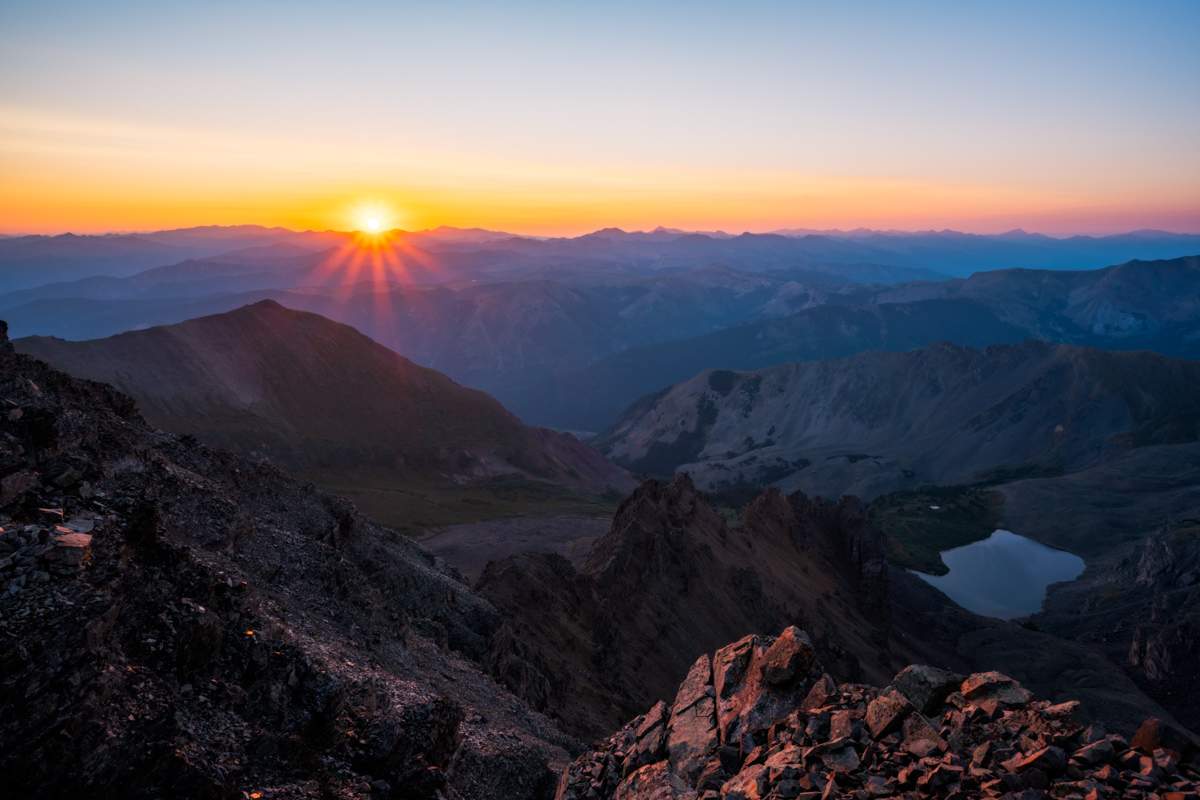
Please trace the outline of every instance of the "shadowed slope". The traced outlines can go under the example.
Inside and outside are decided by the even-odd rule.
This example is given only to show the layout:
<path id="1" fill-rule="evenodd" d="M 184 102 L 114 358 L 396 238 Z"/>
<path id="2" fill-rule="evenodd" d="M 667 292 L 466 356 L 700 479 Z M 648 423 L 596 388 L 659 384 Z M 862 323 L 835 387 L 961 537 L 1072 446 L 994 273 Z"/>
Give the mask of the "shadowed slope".
<path id="1" fill-rule="evenodd" d="M 1076 471 L 1135 447 L 1196 441 L 1200 417 L 1195 400 L 1200 394 L 1200 363 L 1143 352 L 1111 352 L 1031 341 L 1015 345 L 996 345 L 979 351 L 942 342 L 908 353 L 869 352 L 837 360 L 786 364 L 755 372 L 709 371 L 634 404 L 598 439 L 601 450 L 632 469 L 659 476 L 687 470 L 706 489 L 748 483 L 836 496 L 847 491 L 869 498 L 894 489 L 994 480 L 1032 469 Z"/>
<path id="2" fill-rule="evenodd" d="M 632 482 L 595 452 L 572 437 L 525 426 L 486 393 L 461 387 L 439 372 L 419 366 L 346 326 L 313 314 L 289 310 L 270 300 L 227 313 L 93 341 L 73 342 L 33 336 L 15 343 L 17 348 L 80 377 L 110 382 L 135 398 L 149 421 L 169 431 L 194 434 L 209 444 L 254 457 L 268 456 L 280 466 L 307 474 L 327 474 L 356 470 L 381 470 L 395 475 L 466 479 L 502 473 L 518 472 L 599 492 L 608 484 L 623 488 Z"/>

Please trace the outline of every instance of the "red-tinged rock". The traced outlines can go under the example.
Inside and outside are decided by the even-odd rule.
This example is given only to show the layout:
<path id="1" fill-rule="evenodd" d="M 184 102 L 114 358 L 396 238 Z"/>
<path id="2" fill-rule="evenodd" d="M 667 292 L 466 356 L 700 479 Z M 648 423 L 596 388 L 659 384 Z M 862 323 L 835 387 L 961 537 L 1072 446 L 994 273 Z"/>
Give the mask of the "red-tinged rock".
<path id="1" fill-rule="evenodd" d="M 92 541 L 93 536 L 83 533 L 70 533 L 65 535 L 57 535 L 52 538 L 51 546 L 42 556 L 45 560 L 54 562 L 63 567 L 77 567 L 83 563 Z"/>
<path id="2" fill-rule="evenodd" d="M 63 508 L 39 508 L 38 512 L 45 522 L 53 523 L 61 523 L 64 518 Z"/>
<path id="3" fill-rule="evenodd" d="M 763 656 L 760 668 L 762 681 L 772 686 L 776 686 L 789 683 L 797 679 L 804 680 L 820 667 L 816 657 L 816 652 L 807 634 L 795 626 L 789 626 L 780 635 Z"/>
<path id="4" fill-rule="evenodd" d="M 702 655 L 693 665 L 678 692 L 673 706 L 669 725 L 667 746 L 672 774 L 691 780 L 700 772 L 717 746 L 716 710 L 711 685 L 711 663 L 707 655 Z"/>
<path id="5" fill-rule="evenodd" d="M 1005 762 L 1004 766 L 1008 771 L 1019 775 L 1023 775 L 1034 769 L 1040 770 L 1048 776 L 1052 778 L 1062 774 L 1067 765 L 1067 756 L 1061 748 L 1052 746 L 1037 750 L 1027 755 L 1019 755 Z"/>
<path id="6" fill-rule="evenodd" d="M 1098 723 L 1093 723 L 1087 727 L 1081 735 L 1079 741 L 1085 745 L 1091 744 L 1107 738 L 1107 734 L 1103 726 Z"/>
<path id="7" fill-rule="evenodd" d="M 1094 781 L 1086 780 L 1066 781 L 1051 784 L 1048 789 L 1050 796 L 1056 798 L 1074 798 L 1085 797 L 1088 793 L 1105 791 L 1105 787 Z"/>
<path id="8" fill-rule="evenodd" d="M 1091 766 L 1107 763 L 1115 757 L 1115 751 L 1111 743 L 1105 738 L 1078 750 L 1072 755 L 1073 759 L 1086 765 Z"/>
<path id="9" fill-rule="evenodd" d="M 815 711 L 829 704 L 839 693 L 836 683 L 828 673 L 824 673 L 814 684 L 803 701 L 802 709 L 807 712 Z"/>
<path id="10" fill-rule="evenodd" d="M 747 670 L 755 649 L 765 649 L 765 644 L 759 636 L 751 634 L 734 643 L 720 649 L 713 655 L 713 686 L 719 699 L 729 697 L 744 686 Z"/>
<path id="11" fill-rule="evenodd" d="M 669 711 L 665 703 L 661 701 L 653 707 L 637 730 L 636 735 L 637 739 L 631 751 L 632 756 L 639 765 L 649 764 L 662 759 L 666 756 L 667 731 L 669 716 Z"/>
<path id="12" fill-rule="evenodd" d="M 721 788 L 721 792 L 725 800 L 755 800 L 764 796 L 767 788 L 767 768 L 762 765 L 754 765 L 744 769 L 724 784 Z"/>
<path id="13" fill-rule="evenodd" d="M 942 787 L 956 783 L 960 781 L 964 771 L 961 767 L 957 767 L 947 764 L 940 764 L 923 776 L 917 782 L 919 786 Z"/>
<path id="14" fill-rule="evenodd" d="M 673 782 L 665 761 L 640 768 L 630 775 L 617 788 L 612 800 L 675 800 L 683 793 L 675 786 L 680 782 Z"/>
<path id="15" fill-rule="evenodd" d="M 863 725 L 863 721 L 867 713 L 856 709 L 848 709 L 834 712 L 830 719 L 830 738 L 844 737 L 849 738 L 856 738 Z"/>
<path id="16" fill-rule="evenodd" d="M 866 721 L 873 738 L 877 740 L 895 732 L 900 731 L 905 720 L 913 711 L 913 707 L 905 696 L 898 691 L 893 691 L 874 700 L 867 706 Z"/>
<path id="17" fill-rule="evenodd" d="M 1051 719 L 1066 720 L 1071 721 L 1074 713 L 1081 704 L 1077 701 L 1068 701 L 1066 702 L 1052 705 L 1040 710 L 1040 714 L 1044 717 Z"/>
<path id="18" fill-rule="evenodd" d="M 896 794 L 897 789 L 894 781 L 880 776 L 870 776 L 863 788 L 869 797 L 874 798 L 889 797 Z"/>
<path id="19" fill-rule="evenodd" d="M 1157 749 L 1161 748 L 1170 752 L 1177 763 L 1184 763 L 1200 752 L 1200 748 L 1184 733 L 1160 719 L 1152 717 L 1144 721 L 1131 742 L 1131 747 L 1147 755 L 1152 754 Z"/>
<path id="20" fill-rule="evenodd" d="M 928 721 L 918 713 L 912 713 L 904 720 L 901 730 L 903 741 L 902 748 L 918 758 L 926 757 L 936 751 L 942 751 L 946 749 L 947 743 Z"/>
<path id="21" fill-rule="evenodd" d="M 769 646 L 764 649 L 756 644 L 748 649 L 749 664 L 744 671 L 744 681 L 734 685 L 736 691 L 718 698 L 719 737 L 721 744 L 736 745 L 747 735 L 767 730 L 778 721 L 792 714 L 810 691 L 810 680 L 822 671 L 813 647 L 806 633 L 793 626 L 788 628 L 775 640 L 763 640 Z M 743 646 L 721 663 L 724 674 L 731 676 L 738 674 L 737 661 L 746 657 L 747 648 Z M 723 676 L 722 691 L 727 687 Z"/>
<path id="22" fill-rule="evenodd" d="M 804 767 L 805 763 L 801 749 L 794 745 L 789 745 L 769 756 L 765 762 L 771 780 L 798 778 L 805 773 Z"/>
<path id="23" fill-rule="evenodd" d="M 1034 699 L 1032 693 L 1020 687 L 1018 682 L 998 672 L 991 672 L 973 674 L 963 681 L 960 688 L 961 695 L 967 700 L 995 699 L 1012 706 L 1024 706 Z"/>
<path id="24" fill-rule="evenodd" d="M 1156 766 L 1169 776 L 1177 776 L 1179 773 L 1176 757 L 1174 753 L 1163 748 L 1159 748 L 1154 751 L 1152 758 Z"/>

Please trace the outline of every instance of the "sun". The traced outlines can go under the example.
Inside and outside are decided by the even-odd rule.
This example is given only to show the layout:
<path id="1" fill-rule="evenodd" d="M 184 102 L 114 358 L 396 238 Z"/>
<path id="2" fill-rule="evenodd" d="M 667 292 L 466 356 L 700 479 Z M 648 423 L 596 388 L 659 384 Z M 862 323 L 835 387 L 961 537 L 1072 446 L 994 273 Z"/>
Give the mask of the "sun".
<path id="1" fill-rule="evenodd" d="M 380 227 L 380 223 L 378 219 L 372 218 L 367 221 L 367 227 L 373 231 L 378 231 Z"/>

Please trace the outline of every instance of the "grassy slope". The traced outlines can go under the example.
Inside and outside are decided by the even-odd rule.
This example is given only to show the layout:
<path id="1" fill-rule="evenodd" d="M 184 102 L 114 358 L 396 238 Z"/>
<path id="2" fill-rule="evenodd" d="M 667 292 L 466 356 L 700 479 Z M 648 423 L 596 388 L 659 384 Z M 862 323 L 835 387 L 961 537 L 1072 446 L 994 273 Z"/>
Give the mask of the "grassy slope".
<path id="1" fill-rule="evenodd" d="M 987 538 L 1002 522 L 1003 498 L 998 492 L 965 487 L 930 487 L 919 490 L 895 492 L 876 499 L 868 508 L 869 517 L 888 535 L 888 559 L 893 565 L 935 575 L 947 574 L 948 569 L 940 557 L 940 552 Z"/>
<path id="2" fill-rule="evenodd" d="M 394 474 L 384 471 L 359 470 L 332 474 L 308 473 L 301 476 L 329 492 L 343 496 L 355 503 L 360 512 L 407 535 L 420 539 L 439 529 L 452 525 L 500 518 L 567 515 L 593 517 L 611 517 L 623 495 L 614 491 L 598 497 L 580 494 L 563 485 L 532 480 L 516 474 L 500 475 L 461 485 L 417 476 L 397 483 Z"/>

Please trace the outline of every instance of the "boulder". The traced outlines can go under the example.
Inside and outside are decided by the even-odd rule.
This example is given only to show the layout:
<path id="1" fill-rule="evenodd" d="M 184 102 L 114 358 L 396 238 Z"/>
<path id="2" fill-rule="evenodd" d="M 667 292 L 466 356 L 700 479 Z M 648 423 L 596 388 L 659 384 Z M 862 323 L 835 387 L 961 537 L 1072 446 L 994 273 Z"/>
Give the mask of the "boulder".
<path id="1" fill-rule="evenodd" d="M 810 712 L 823 707 L 838 695 L 839 691 L 836 684 L 828 673 L 823 673 L 821 677 L 816 681 L 806 696 L 802 704 L 802 710 Z"/>
<path id="2" fill-rule="evenodd" d="M 720 744 L 743 744 L 743 750 L 750 750 L 743 741 L 744 737 L 766 730 L 777 720 L 788 715 L 801 706 L 811 688 L 813 678 L 822 671 L 808 634 L 791 625 L 774 641 L 742 640 L 730 648 L 719 651 L 715 663 L 720 666 L 721 685 L 718 694 Z"/>
<path id="3" fill-rule="evenodd" d="M 1132 748 L 1147 755 L 1153 755 L 1155 750 L 1162 749 L 1168 752 L 1177 763 L 1189 761 L 1200 755 L 1200 749 L 1191 738 L 1178 729 L 1158 718 L 1150 717 L 1143 722 L 1130 744 Z"/>
<path id="4" fill-rule="evenodd" d="M 960 687 L 964 679 L 961 675 L 926 665 L 911 665 L 896 675 L 889 687 L 899 692 L 922 714 L 927 715 L 935 714 L 945 703 L 948 696 Z"/>
<path id="5" fill-rule="evenodd" d="M 893 690 L 882 695 L 871 702 L 868 706 L 866 714 L 866 722 L 874 739 L 880 739 L 901 729 L 904 721 L 913 711 L 913 706 L 905 696 L 899 692 Z"/>
<path id="6" fill-rule="evenodd" d="M 996 700 L 1011 706 L 1023 706 L 1029 703 L 1033 697 L 1032 693 L 1022 688 L 1018 682 L 998 672 L 992 671 L 984 673 L 973 674 L 963 681 L 959 690 L 963 698 L 969 701 Z"/>
<path id="7" fill-rule="evenodd" d="M 619 785 L 614 795 L 614 800 L 694 800 L 696 793 L 688 790 L 670 772 L 665 761 L 640 768 L 634 772 Z"/>

